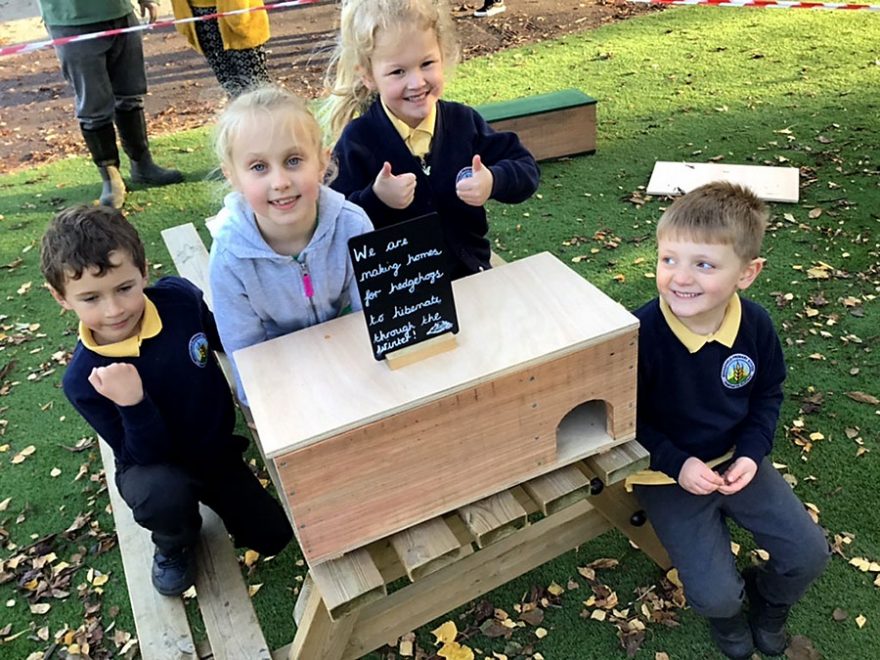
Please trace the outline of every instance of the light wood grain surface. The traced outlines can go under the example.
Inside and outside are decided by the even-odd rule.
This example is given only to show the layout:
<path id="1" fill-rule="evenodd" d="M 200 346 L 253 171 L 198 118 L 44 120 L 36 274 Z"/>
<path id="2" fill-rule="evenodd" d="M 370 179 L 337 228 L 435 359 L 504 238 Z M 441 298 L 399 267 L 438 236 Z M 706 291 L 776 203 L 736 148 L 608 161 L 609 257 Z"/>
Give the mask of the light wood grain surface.
<path id="1" fill-rule="evenodd" d="M 456 349 L 394 371 L 373 359 L 362 312 L 353 314 L 238 351 L 235 355 L 266 456 L 275 456 L 461 390 L 519 368 L 572 352 L 635 328 L 639 322 L 632 315 L 549 253 L 543 253 L 457 281 L 453 285 L 461 330 Z"/>

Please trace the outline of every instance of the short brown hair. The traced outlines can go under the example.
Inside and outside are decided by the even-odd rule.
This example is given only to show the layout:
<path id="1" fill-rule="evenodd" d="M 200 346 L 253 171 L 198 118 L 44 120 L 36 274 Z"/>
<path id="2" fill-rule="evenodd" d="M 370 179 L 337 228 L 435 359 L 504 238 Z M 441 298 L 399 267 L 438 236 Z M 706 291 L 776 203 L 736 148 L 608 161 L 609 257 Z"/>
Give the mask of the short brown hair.
<path id="1" fill-rule="evenodd" d="M 97 276 L 101 276 L 115 265 L 110 260 L 110 252 L 125 251 L 130 255 L 134 264 L 141 273 L 146 273 L 145 250 L 137 231 L 125 218 L 119 210 L 106 206 L 89 206 L 81 205 L 65 209 L 56 214 L 44 233 L 41 243 L 41 272 L 50 286 L 63 296 L 67 279 L 79 279 L 86 270 L 97 269 Z"/>
<path id="2" fill-rule="evenodd" d="M 699 187 L 674 201 L 663 215 L 657 225 L 656 234 L 658 239 L 665 236 L 685 237 L 704 243 L 731 245 L 739 258 L 746 262 L 759 257 L 763 239 L 769 216 L 768 208 L 752 191 L 743 186 L 723 181 L 716 181 Z"/>

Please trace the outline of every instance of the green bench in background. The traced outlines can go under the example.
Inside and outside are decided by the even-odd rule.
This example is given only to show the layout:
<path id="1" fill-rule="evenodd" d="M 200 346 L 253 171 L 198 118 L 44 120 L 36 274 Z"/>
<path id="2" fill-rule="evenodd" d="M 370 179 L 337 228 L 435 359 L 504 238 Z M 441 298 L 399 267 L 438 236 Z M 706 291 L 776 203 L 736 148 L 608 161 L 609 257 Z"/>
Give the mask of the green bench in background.
<path id="1" fill-rule="evenodd" d="M 596 149 L 596 100 L 575 89 L 567 89 L 556 92 L 478 106 L 475 108 L 496 131 L 514 131 L 538 161 L 582 154 L 593 154 Z"/>

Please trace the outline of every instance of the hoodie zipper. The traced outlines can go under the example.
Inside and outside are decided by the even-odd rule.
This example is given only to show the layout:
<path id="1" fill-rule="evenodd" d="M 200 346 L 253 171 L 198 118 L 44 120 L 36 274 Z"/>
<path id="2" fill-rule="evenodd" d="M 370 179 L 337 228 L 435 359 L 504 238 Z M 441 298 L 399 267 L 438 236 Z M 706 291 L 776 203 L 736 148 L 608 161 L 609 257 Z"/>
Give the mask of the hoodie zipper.
<path id="1" fill-rule="evenodd" d="M 301 269 L 305 296 L 309 302 L 314 318 L 313 324 L 317 324 L 319 320 L 314 301 L 314 289 L 306 258 L 304 256 L 302 261 L 297 261 Z"/>

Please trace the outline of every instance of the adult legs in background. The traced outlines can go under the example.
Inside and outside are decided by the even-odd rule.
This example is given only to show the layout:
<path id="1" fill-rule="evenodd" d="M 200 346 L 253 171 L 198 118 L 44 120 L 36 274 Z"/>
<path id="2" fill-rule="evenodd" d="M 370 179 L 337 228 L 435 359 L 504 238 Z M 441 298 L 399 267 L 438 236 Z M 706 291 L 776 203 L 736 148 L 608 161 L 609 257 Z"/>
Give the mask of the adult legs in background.
<path id="1" fill-rule="evenodd" d="M 229 97 L 234 98 L 251 88 L 272 82 L 268 72 L 266 49 L 262 45 L 252 48 L 237 50 L 225 50 L 217 20 L 198 21 L 194 25 L 197 38 L 202 51 L 218 82 Z M 202 8 L 191 7 L 194 16 L 204 16 L 217 12 L 215 7 Z"/>
<path id="2" fill-rule="evenodd" d="M 145 123 L 143 119 L 143 97 L 147 90 L 142 46 L 140 34 L 136 32 L 56 46 L 56 53 L 59 59 L 64 77 L 73 88 L 75 95 L 75 111 L 83 137 L 102 178 L 101 203 L 120 208 L 124 202 L 126 190 L 119 171 L 119 157 L 113 120 L 121 114 L 140 118 L 137 131 L 129 130 L 130 124 L 120 125 L 124 147 L 127 143 L 140 145 L 132 160 L 133 181 L 162 185 L 183 180 L 180 171 L 163 169 L 153 164 L 147 144 Z M 114 20 L 78 26 L 47 26 L 50 36 L 56 38 L 127 27 L 138 24 L 133 12 L 127 16 Z"/>

